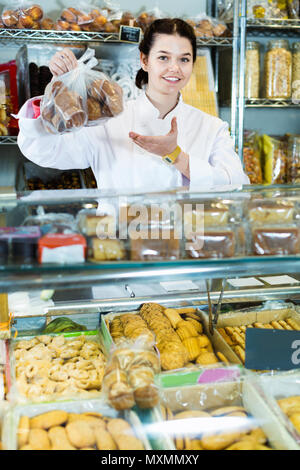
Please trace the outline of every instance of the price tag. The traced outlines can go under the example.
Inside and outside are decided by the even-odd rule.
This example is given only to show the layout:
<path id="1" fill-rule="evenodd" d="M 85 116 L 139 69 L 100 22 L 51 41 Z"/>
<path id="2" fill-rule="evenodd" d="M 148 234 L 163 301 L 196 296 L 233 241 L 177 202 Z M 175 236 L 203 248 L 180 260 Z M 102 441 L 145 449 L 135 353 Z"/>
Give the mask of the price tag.
<path id="1" fill-rule="evenodd" d="M 125 25 L 121 25 L 120 28 L 119 36 L 119 40 L 123 42 L 139 44 L 141 37 L 141 28 L 130 26 Z"/>
<path id="2" fill-rule="evenodd" d="M 290 276 L 286 275 L 281 275 L 283 276 L 276 276 L 262 277 L 258 278 L 270 285 L 283 285 L 294 284 L 298 284 L 299 282 L 298 280 Z"/>
<path id="3" fill-rule="evenodd" d="M 288 370 L 300 368 L 300 331 L 296 331 L 271 329 L 248 328 L 246 331 L 246 348 L 245 367 L 249 369 L 264 370 Z"/>

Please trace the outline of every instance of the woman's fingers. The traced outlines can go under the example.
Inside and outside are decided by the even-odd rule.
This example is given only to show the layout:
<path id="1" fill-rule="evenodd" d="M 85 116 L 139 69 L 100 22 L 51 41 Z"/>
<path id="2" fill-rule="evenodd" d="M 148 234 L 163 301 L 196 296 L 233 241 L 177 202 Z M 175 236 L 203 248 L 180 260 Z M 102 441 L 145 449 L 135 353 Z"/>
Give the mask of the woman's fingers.
<path id="1" fill-rule="evenodd" d="M 167 134 L 169 135 L 177 133 L 177 121 L 176 117 L 174 117 L 171 122 L 171 129 L 169 133 Z"/>
<path id="2" fill-rule="evenodd" d="M 66 48 L 65 50 L 59 51 L 54 55 L 49 64 L 49 66 L 50 70 L 53 75 L 58 76 L 68 72 L 72 70 L 77 67 L 77 61 L 76 57 L 70 49 Z"/>

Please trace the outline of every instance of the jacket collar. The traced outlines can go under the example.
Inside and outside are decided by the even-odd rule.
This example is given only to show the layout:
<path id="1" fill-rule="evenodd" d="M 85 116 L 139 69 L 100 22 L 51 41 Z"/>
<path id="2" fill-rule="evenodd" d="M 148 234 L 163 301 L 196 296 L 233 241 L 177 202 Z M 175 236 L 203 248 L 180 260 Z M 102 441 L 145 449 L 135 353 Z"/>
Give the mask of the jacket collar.
<path id="1" fill-rule="evenodd" d="M 167 115 L 164 119 L 159 119 L 159 110 L 151 103 L 144 90 L 137 99 L 137 102 L 139 110 L 139 115 L 142 117 L 143 121 L 151 120 L 156 119 L 161 121 L 165 121 L 165 120 L 169 121 L 175 114 L 177 114 L 181 107 L 183 102 L 181 93 L 177 104 L 173 110 L 169 113 Z"/>

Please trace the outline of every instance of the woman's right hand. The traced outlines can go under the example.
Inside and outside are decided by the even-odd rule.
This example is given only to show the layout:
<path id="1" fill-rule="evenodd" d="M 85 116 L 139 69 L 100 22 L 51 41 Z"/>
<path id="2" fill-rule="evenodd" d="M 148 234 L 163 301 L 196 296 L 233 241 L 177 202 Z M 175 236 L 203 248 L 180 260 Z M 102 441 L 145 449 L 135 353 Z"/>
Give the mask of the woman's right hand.
<path id="1" fill-rule="evenodd" d="M 49 64 L 49 66 L 50 70 L 53 75 L 54 76 L 58 76 L 68 72 L 72 70 L 77 67 L 77 61 L 76 57 L 70 49 L 66 48 L 61 51 L 56 52 L 54 56 L 52 58 Z"/>

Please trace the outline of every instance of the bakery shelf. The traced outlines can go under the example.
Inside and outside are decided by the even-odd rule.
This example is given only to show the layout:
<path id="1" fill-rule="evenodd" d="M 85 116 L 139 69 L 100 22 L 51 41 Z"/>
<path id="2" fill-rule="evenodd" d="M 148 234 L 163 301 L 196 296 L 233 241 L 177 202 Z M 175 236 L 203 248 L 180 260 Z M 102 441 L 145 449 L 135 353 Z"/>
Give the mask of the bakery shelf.
<path id="1" fill-rule="evenodd" d="M 300 108 L 300 103 L 294 103 L 292 100 L 278 99 L 271 100 L 262 98 L 263 99 L 258 99 L 246 100 L 245 102 L 245 106 L 251 108 L 249 107 L 261 108 L 259 107 L 282 108 Z"/>
<path id="2" fill-rule="evenodd" d="M 0 136 L 0 145 L 6 144 L 4 145 L 11 144 L 17 144 L 17 136 Z"/>
<path id="3" fill-rule="evenodd" d="M 74 265 L 9 265 L 0 267 L 0 292 L 13 292 L 17 290 L 47 289 L 56 288 L 54 289 L 80 288 L 111 283 L 125 283 L 135 280 L 147 282 L 156 280 L 160 282 L 181 279 L 187 279 L 196 280 L 209 278 L 214 279 L 251 276 L 259 276 L 269 274 L 277 274 L 279 263 L 281 272 L 290 273 L 300 272 L 300 256 L 288 256 L 284 257 L 251 257 L 210 260 L 186 260 L 167 262 L 117 262 L 109 263 L 105 262 L 100 264 L 89 263 Z"/>
<path id="4" fill-rule="evenodd" d="M 36 30 L 16 29 L 0 29 L 0 40 L 5 41 L 9 40 L 18 41 L 53 42 L 108 42 L 121 43 L 118 33 L 93 32 L 75 31 Z M 197 46 L 221 46 L 232 47 L 233 43 L 233 37 L 221 37 L 219 38 L 197 38 Z"/>
<path id="5" fill-rule="evenodd" d="M 119 37 L 118 33 L 85 32 L 81 31 L 76 32 L 72 31 L 39 30 L 13 29 L 0 29 L 0 40 L 27 41 L 50 42 L 96 42 L 94 41 L 103 42 L 119 42 Z"/>
<path id="6" fill-rule="evenodd" d="M 291 19 L 287 20 L 279 19 L 247 19 L 247 34 L 254 34 L 258 36 L 266 37 L 278 37 L 276 36 L 285 37 L 291 37 L 299 34 L 300 30 L 300 19 Z"/>

